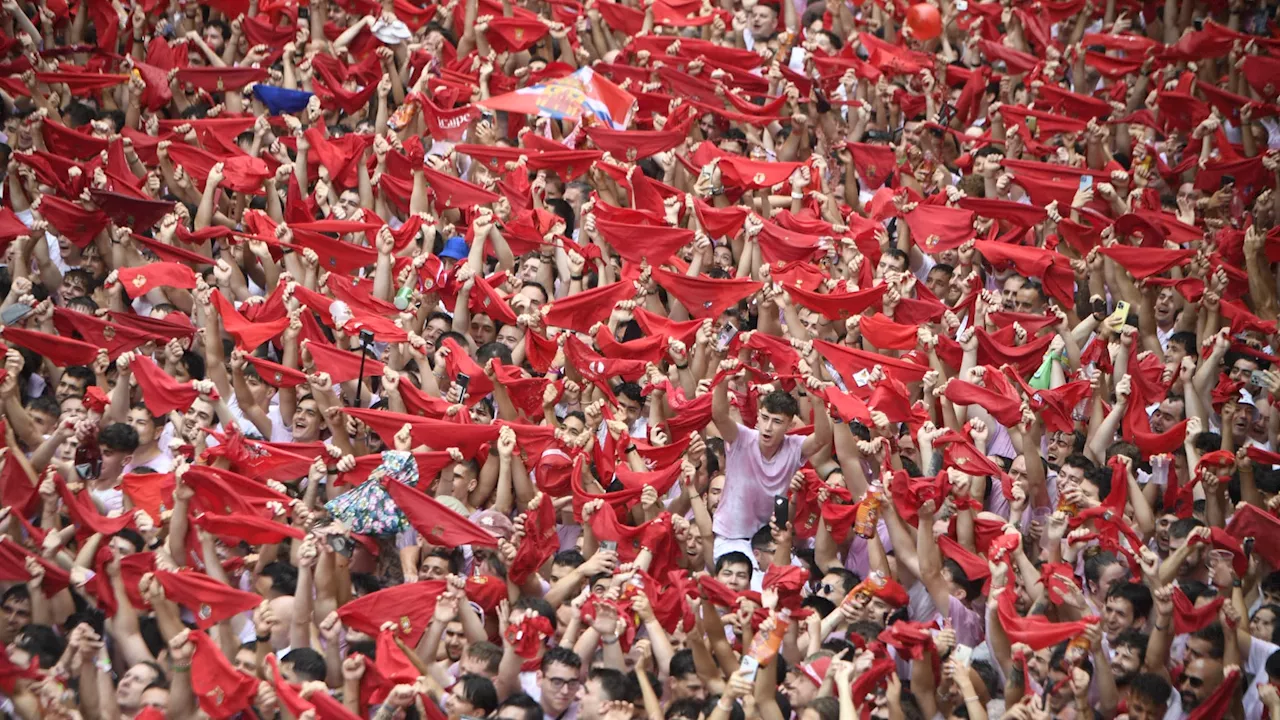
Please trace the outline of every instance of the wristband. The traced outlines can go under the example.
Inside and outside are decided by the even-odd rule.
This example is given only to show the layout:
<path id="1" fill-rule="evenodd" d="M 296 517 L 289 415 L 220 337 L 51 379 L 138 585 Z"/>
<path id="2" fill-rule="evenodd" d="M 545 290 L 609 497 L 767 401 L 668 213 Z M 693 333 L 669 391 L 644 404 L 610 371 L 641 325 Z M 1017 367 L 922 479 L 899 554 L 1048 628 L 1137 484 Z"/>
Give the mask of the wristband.
<path id="1" fill-rule="evenodd" d="M 256 636 L 256 640 L 261 643 L 265 643 L 270 641 L 270 635 L 265 636 Z"/>
<path id="2" fill-rule="evenodd" d="M 633 443 L 625 448 L 625 453 L 637 452 L 637 446 Z"/>
<path id="3" fill-rule="evenodd" d="M 680 370 L 684 370 L 688 369 L 689 365 L 687 362 L 686 364 L 682 365 L 677 364 L 676 367 Z"/>
<path id="4" fill-rule="evenodd" d="M 602 634 L 601 639 L 602 643 L 606 645 L 612 645 L 618 642 L 618 635 L 610 636 L 603 636 Z"/>
<path id="5" fill-rule="evenodd" d="M 181 666 L 175 665 L 172 668 L 173 672 L 178 673 L 190 673 L 191 664 Z"/>
<path id="6" fill-rule="evenodd" d="M 582 274 L 574 275 L 571 274 L 571 281 L 582 281 L 583 277 L 583 275 Z"/>

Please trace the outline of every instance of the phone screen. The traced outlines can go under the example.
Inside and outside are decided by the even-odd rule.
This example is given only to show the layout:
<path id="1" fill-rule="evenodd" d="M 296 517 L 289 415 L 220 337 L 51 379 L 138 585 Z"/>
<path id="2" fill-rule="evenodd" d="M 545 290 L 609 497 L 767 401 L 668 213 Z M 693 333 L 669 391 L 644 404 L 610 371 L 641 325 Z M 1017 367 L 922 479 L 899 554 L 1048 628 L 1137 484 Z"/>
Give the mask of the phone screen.
<path id="1" fill-rule="evenodd" d="M 1090 174 L 1085 174 L 1080 177 L 1079 186 L 1080 191 L 1092 188 L 1094 181 L 1094 177 Z"/>

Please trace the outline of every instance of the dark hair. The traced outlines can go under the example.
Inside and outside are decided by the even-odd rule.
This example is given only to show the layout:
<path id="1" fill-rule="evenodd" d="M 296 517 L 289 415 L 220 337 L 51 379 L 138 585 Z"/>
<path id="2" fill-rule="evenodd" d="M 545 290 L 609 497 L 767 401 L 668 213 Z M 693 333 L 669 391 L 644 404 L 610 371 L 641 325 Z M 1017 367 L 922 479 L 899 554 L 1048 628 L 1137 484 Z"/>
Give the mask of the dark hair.
<path id="1" fill-rule="evenodd" d="M 324 656 L 314 649 L 306 647 L 292 649 L 283 657 L 281 662 L 287 662 L 292 664 L 296 676 L 305 681 L 322 681 L 326 679 L 327 673 L 327 666 Z"/>
<path id="2" fill-rule="evenodd" d="M 1095 463 L 1083 454 L 1072 454 L 1062 461 L 1062 467 L 1074 467 L 1082 470 L 1086 476 L 1096 467 Z"/>
<path id="3" fill-rule="evenodd" d="M 25 650 L 38 660 L 40 669 L 47 669 L 53 667 L 61 657 L 65 649 L 65 642 L 52 627 L 46 625 L 28 624 L 21 629 L 16 645 L 21 649 Z"/>
<path id="4" fill-rule="evenodd" d="M 625 673 L 612 668 L 597 667 L 591 670 L 588 676 L 588 681 L 593 680 L 599 683 L 606 701 L 627 701 L 632 695 L 628 679 Z"/>
<path id="5" fill-rule="evenodd" d="M 1121 582 L 1112 586 L 1105 599 L 1109 600 L 1113 598 L 1128 601 L 1132 607 L 1133 615 L 1135 620 L 1147 618 L 1150 614 L 1153 604 L 1153 597 L 1151 591 L 1145 584 L 1139 583 Z"/>
<path id="6" fill-rule="evenodd" d="M 11 600 L 19 602 L 25 601 L 30 603 L 31 599 L 30 592 L 25 583 L 19 583 L 8 588 L 0 597 L 0 607 Z"/>
<path id="7" fill-rule="evenodd" d="M 1086 472 L 1084 480 L 1092 484 L 1098 488 L 1099 498 L 1104 499 L 1109 496 L 1112 488 L 1112 470 L 1106 466 L 1099 466 L 1090 471 Z"/>
<path id="8" fill-rule="evenodd" d="M 718 575 L 726 566 L 745 564 L 747 567 L 748 577 L 750 578 L 753 572 L 754 568 L 752 561 L 746 554 L 739 551 L 733 551 L 724 554 L 717 559 L 715 565 L 715 574 Z"/>
<path id="9" fill-rule="evenodd" d="M 898 260 L 902 261 L 904 271 L 910 268 L 910 259 L 907 253 L 895 247 L 888 247 L 882 252 L 882 256 L 886 256 Z"/>
<path id="10" fill-rule="evenodd" d="M 544 712 L 539 703 L 527 694 L 521 692 L 509 696 L 500 704 L 497 710 L 501 710 L 510 707 L 518 708 L 524 711 L 524 720 L 544 720 Z"/>
<path id="11" fill-rule="evenodd" d="M 456 575 L 460 573 L 462 560 L 458 549 L 451 549 L 440 547 L 434 547 L 420 557 L 419 566 L 429 558 L 437 558 L 444 559 L 448 563 L 449 573 Z"/>
<path id="12" fill-rule="evenodd" d="M 61 411 L 56 400 L 50 396 L 33 397 L 26 403 L 26 408 L 29 412 L 40 411 L 56 419 L 60 415 Z"/>
<path id="13" fill-rule="evenodd" d="M 819 595 L 810 595 L 802 600 L 801 607 L 811 609 L 818 614 L 819 617 L 825 617 L 836 610 L 837 607 L 835 603 Z"/>
<path id="14" fill-rule="evenodd" d="M 553 557 L 552 565 L 565 565 L 576 568 L 584 563 L 585 559 L 581 552 L 576 549 L 571 549 L 557 552 Z"/>
<path id="15" fill-rule="evenodd" d="M 544 653 L 540 666 L 540 670 L 545 674 L 550 669 L 551 665 L 556 663 L 564 665 L 577 671 L 581 671 L 582 663 L 581 657 L 571 649 L 559 646 L 553 646 Z"/>
<path id="16" fill-rule="evenodd" d="M 1216 621 L 1192 633 L 1191 637 L 1208 642 L 1210 646 L 1209 656 L 1216 660 L 1222 660 L 1225 650 L 1225 633 L 1222 624 Z"/>
<path id="17" fill-rule="evenodd" d="M 139 446 L 139 439 L 137 431 L 131 426 L 125 423 L 113 423 L 101 430 L 98 436 L 98 443 L 101 448 L 119 452 L 130 453 L 134 452 Z"/>
<path id="18" fill-rule="evenodd" d="M 1194 354 L 1198 345 L 1197 338 L 1194 332 L 1186 331 L 1180 331 L 1172 334 L 1169 338 L 1170 343 L 1176 342 L 1180 344 L 1188 355 Z"/>
<path id="19" fill-rule="evenodd" d="M 1084 565 L 1084 578 L 1088 586 L 1092 587 L 1096 586 L 1104 569 L 1121 561 L 1118 558 L 1114 553 L 1108 551 L 1105 551 L 1086 557 Z"/>
<path id="20" fill-rule="evenodd" d="M 1123 646 L 1133 648 L 1138 656 L 1145 658 L 1146 652 L 1150 639 L 1149 635 L 1137 630 L 1129 629 L 1121 632 L 1110 646 L 1113 650 Z"/>
<path id="21" fill-rule="evenodd" d="M 1172 523 L 1169 529 L 1170 538 L 1177 539 L 1187 538 L 1193 529 L 1204 526 L 1204 523 L 1195 517 L 1180 518 Z"/>
<path id="22" fill-rule="evenodd" d="M 65 369 L 64 374 L 69 376 L 84 383 L 84 387 L 80 396 L 82 397 L 87 388 L 96 381 L 96 375 L 91 367 L 87 366 L 72 366 Z"/>
<path id="23" fill-rule="evenodd" d="M 462 696 L 478 710 L 482 716 L 487 716 L 497 708 L 499 701 L 497 691 L 493 683 L 489 678 L 480 675 L 468 673 L 461 676 L 458 680 L 462 690 Z"/>
<path id="24" fill-rule="evenodd" d="M 182 363 L 186 368 L 188 373 L 192 379 L 201 380 L 205 379 L 206 369 L 204 358 L 193 351 L 189 350 L 183 352 Z"/>
<path id="25" fill-rule="evenodd" d="M 759 400 L 759 408 L 763 411 L 792 418 L 800 414 L 799 402 L 790 394 L 781 390 L 774 390 Z"/>
<path id="26" fill-rule="evenodd" d="M 1129 694 L 1144 697 L 1157 707 L 1167 707 L 1173 689 L 1168 680 L 1154 673 L 1140 672 L 1129 682 Z"/>
<path id="27" fill-rule="evenodd" d="M 613 391 L 615 395 L 624 396 L 636 403 L 643 405 L 644 399 L 641 388 L 638 384 L 631 382 L 623 382 L 613 386 Z"/>
<path id="28" fill-rule="evenodd" d="M 1265 662 L 1264 667 L 1267 674 L 1273 681 L 1280 678 L 1280 651 L 1276 651 L 1269 655 Z"/>
<path id="29" fill-rule="evenodd" d="M 489 641 L 481 641 L 470 644 L 466 649 L 465 654 L 485 663 L 485 667 L 486 671 L 496 674 L 499 670 L 500 663 L 504 652 L 502 648 Z"/>
<path id="30" fill-rule="evenodd" d="M 538 289 L 542 294 L 544 303 L 550 300 L 551 296 L 545 287 L 540 283 L 533 281 L 527 281 L 522 284 L 522 289 L 532 287 Z"/>
<path id="31" fill-rule="evenodd" d="M 272 583 L 271 589 L 283 595 L 295 595 L 298 573 L 298 569 L 286 561 L 276 560 L 263 567 L 261 574 L 268 577 Z"/>
<path id="32" fill-rule="evenodd" d="M 679 678 L 691 674 L 697 674 L 696 665 L 691 648 L 683 648 L 672 655 L 669 665 L 669 676 L 673 678 Z"/>
<path id="33" fill-rule="evenodd" d="M 833 566 L 825 569 L 824 574 L 832 574 L 840 576 L 842 585 L 839 593 L 842 597 L 852 590 L 862 579 L 858 574 L 844 567 L 838 566 Z"/>
<path id="34" fill-rule="evenodd" d="M 765 551 L 774 541 L 770 526 L 766 525 L 758 530 L 751 538 L 750 543 L 753 551 Z"/>
<path id="35" fill-rule="evenodd" d="M 539 614 L 548 619 L 553 629 L 557 627 L 556 611 L 545 599 L 537 597 L 520 597 L 513 605 L 513 609 L 518 610 L 531 610 Z"/>
<path id="36" fill-rule="evenodd" d="M 131 544 L 134 548 L 135 552 L 143 552 L 146 548 L 146 542 L 139 532 L 130 528 L 124 528 L 116 534 L 116 537 L 123 539 Z"/>
<path id="37" fill-rule="evenodd" d="M 673 702 L 667 707 L 664 716 L 664 720 L 699 720 L 703 715 L 703 702 L 693 698 L 684 698 Z"/>
<path id="38" fill-rule="evenodd" d="M 490 359 L 498 359 L 505 365 L 512 365 L 512 354 L 511 349 L 501 342 L 495 341 L 483 345 L 478 348 L 476 352 L 476 363 L 483 367 Z"/>

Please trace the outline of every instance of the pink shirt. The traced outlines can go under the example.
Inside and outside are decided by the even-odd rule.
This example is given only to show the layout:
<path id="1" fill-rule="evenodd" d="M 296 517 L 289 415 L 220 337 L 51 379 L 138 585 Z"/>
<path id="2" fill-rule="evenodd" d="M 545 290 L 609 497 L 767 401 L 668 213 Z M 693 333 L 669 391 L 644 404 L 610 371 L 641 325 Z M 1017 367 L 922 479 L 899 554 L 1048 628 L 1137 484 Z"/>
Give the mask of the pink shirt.
<path id="1" fill-rule="evenodd" d="M 726 480 L 721 501 L 715 513 L 713 529 L 718 537 L 730 539 L 748 539 L 768 523 L 773 510 L 774 497 L 786 495 L 791 478 L 804 462 L 802 447 L 804 436 L 788 435 L 772 458 L 765 459 L 760 451 L 758 431 L 738 424 L 738 438 L 732 443 L 726 444 Z"/>

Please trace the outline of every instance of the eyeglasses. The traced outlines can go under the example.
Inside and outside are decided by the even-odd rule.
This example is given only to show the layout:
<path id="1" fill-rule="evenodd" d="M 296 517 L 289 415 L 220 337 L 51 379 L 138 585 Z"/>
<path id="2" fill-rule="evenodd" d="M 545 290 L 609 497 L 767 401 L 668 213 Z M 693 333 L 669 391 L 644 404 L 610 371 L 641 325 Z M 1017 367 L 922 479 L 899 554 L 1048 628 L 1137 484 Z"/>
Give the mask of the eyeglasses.
<path id="1" fill-rule="evenodd" d="M 566 690 L 572 690 L 577 688 L 580 684 L 579 679 L 570 679 L 551 677 L 545 679 L 550 683 L 551 687 L 554 692 L 562 692 Z"/>

